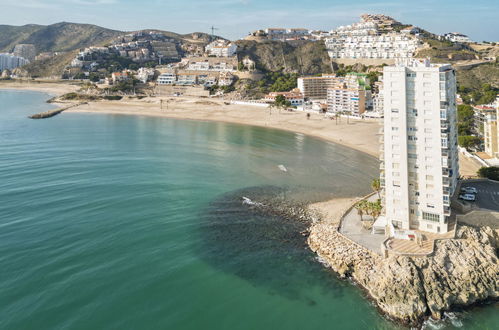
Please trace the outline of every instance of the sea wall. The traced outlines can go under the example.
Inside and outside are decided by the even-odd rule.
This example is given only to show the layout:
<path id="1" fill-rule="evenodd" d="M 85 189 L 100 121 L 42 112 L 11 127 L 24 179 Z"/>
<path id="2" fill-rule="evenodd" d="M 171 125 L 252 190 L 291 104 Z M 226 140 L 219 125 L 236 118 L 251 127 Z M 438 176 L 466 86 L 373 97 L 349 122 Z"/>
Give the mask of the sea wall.
<path id="1" fill-rule="evenodd" d="M 488 227 L 478 228 L 463 225 L 458 228 L 455 239 L 436 241 L 435 252 L 432 257 L 416 257 L 394 256 L 384 258 L 368 250 L 353 243 L 344 237 L 330 224 L 319 222 L 311 226 L 308 242 L 310 248 L 320 256 L 326 264 L 342 277 L 350 277 L 363 287 L 381 310 L 390 317 L 410 325 L 420 324 L 427 317 L 441 318 L 443 312 L 451 310 L 455 307 L 466 306 L 490 299 L 497 299 L 499 295 L 497 274 L 498 270 L 497 247 L 499 232 Z"/>

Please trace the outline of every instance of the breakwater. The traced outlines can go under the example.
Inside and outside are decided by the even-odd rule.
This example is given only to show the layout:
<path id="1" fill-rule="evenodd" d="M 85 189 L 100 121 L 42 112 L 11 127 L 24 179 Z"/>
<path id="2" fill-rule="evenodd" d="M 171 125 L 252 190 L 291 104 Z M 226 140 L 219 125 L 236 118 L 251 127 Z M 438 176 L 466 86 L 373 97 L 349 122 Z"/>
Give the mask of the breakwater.
<path id="1" fill-rule="evenodd" d="M 57 115 L 71 108 L 79 106 L 83 104 L 86 104 L 86 102 L 81 102 L 83 103 L 79 103 L 71 104 L 71 105 L 60 108 L 39 113 L 28 116 L 28 118 L 33 119 L 44 119 L 52 117 Z"/>

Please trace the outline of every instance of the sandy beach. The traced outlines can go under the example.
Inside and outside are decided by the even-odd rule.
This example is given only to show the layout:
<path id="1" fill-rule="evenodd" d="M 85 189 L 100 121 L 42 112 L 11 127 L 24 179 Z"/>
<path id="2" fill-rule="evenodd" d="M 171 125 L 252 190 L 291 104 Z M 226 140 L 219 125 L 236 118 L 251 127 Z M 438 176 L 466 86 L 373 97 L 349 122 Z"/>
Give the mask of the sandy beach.
<path id="1" fill-rule="evenodd" d="M 178 98 L 164 98 L 162 108 L 159 98 L 146 98 L 141 100 L 109 101 L 93 102 L 73 108 L 65 113 L 79 113 L 83 112 L 96 113 L 138 115 L 209 121 L 217 121 L 281 129 L 309 135 L 347 146 L 371 155 L 375 157 L 379 157 L 379 138 L 378 133 L 380 128 L 378 120 L 358 120 L 343 118 L 336 121 L 319 114 L 312 114 L 309 120 L 304 112 L 293 112 L 273 110 L 271 112 L 266 108 L 249 105 L 227 105 L 223 100 L 213 99 L 180 97 Z"/>
<path id="2" fill-rule="evenodd" d="M 312 114 L 308 120 L 304 112 L 296 112 L 280 111 L 275 109 L 271 111 L 267 108 L 250 105 L 238 105 L 230 104 L 225 100 L 217 98 L 177 97 L 147 97 L 140 100 L 135 98 L 126 98 L 120 101 L 104 101 L 92 102 L 72 108 L 64 113 L 93 113 L 148 116 L 207 121 L 216 121 L 265 127 L 285 130 L 305 134 L 343 145 L 368 154 L 374 157 L 379 157 L 380 141 L 379 143 L 381 123 L 379 119 L 348 119 L 344 117 L 337 120 L 328 118 L 321 114 Z M 60 95 L 78 90 L 79 86 L 75 83 L 63 83 L 25 80 L 27 81 L 8 81 L 0 83 L 0 89 L 30 90 L 44 92 L 54 95 Z M 460 155 L 460 167 L 462 176 L 474 176 L 480 165 L 476 162 Z"/>
<path id="3" fill-rule="evenodd" d="M 76 83 L 63 83 L 42 81 L 26 80 L 9 80 L 0 82 L 0 89 L 27 90 L 47 93 L 54 96 L 59 96 L 70 92 L 74 92 L 80 89 L 80 86 Z"/>

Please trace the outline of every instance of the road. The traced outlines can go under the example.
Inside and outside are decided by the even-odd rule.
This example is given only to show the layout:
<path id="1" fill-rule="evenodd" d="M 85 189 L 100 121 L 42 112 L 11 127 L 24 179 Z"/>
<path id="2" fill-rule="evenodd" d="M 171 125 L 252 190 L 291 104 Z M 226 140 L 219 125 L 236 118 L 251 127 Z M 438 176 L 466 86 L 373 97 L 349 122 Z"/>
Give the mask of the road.
<path id="1" fill-rule="evenodd" d="M 474 204 L 480 208 L 485 209 L 491 210 L 499 212 L 499 183 L 485 181 L 487 182 L 463 182 L 462 188 L 467 187 L 475 187 L 478 192 Z"/>

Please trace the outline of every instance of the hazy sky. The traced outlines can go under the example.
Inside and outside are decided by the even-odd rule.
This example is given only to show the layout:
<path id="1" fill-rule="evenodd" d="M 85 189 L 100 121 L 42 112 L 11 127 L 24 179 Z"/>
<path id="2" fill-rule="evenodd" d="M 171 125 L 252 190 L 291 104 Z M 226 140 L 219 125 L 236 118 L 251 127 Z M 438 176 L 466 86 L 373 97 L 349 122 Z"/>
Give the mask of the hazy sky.
<path id="1" fill-rule="evenodd" d="M 475 40 L 499 41 L 499 0 L 475 0 L 471 1 L 457 0 L 388 0 L 379 2 L 367 0 L 303 0 L 299 1 L 287 0 L 58 0 L 0 0 L 0 24 L 21 25 L 30 23 L 49 24 L 64 21 L 95 24 L 109 28 L 128 31 L 149 28 L 185 33 L 197 31 L 209 33 L 212 25 L 218 28 L 217 34 L 232 39 L 238 39 L 259 28 L 272 27 L 300 27 L 329 30 L 338 26 L 358 21 L 358 16 L 363 13 L 383 13 L 392 16 L 400 21 L 420 26 L 435 33 L 460 32 L 468 35 Z"/>

